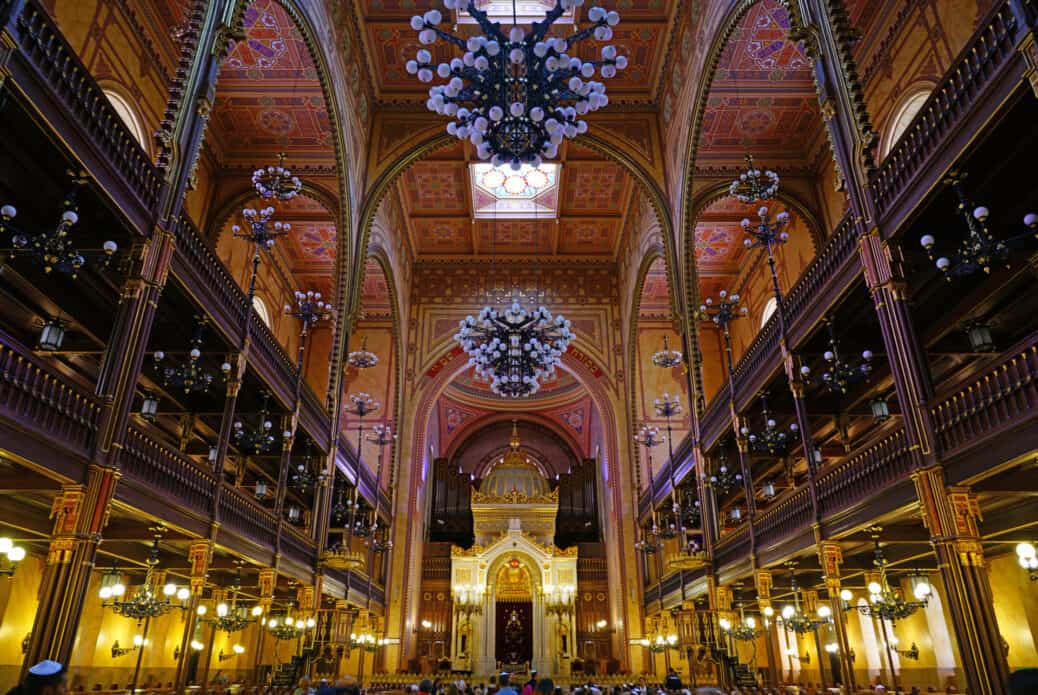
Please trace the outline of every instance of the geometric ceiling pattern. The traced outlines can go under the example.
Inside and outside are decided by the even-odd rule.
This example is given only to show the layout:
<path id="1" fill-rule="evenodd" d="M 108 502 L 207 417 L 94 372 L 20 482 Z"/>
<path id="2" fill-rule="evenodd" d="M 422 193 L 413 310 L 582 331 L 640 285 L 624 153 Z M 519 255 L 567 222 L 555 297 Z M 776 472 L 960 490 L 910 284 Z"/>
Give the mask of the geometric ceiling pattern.
<path id="1" fill-rule="evenodd" d="M 288 271 L 294 275 L 301 289 L 316 289 L 330 296 L 337 246 L 337 236 L 335 222 L 331 213 L 319 202 L 303 193 L 289 201 L 279 204 L 276 219 L 291 224 L 291 231 L 277 248 L 283 251 L 288 263 Z"/>
<path id="2" fill-rule="evenodd" d="M 781 165 L 802 164 L 809 160 L 823 134 L 810 62 L 801 43 L 788 40 L 789 16 L 778 0 L 762 0 L 751 6 L 740 21 L 721 55 L 707 101 L 697 155 L 698 167 L 721 167 L 740 163 L 745 154 L 751 151 L 762 165 L 777 167 Z"/>
<path id="3" fill-rule="evenodd" d="M 424 103 L 428 96 L 428 86 L 422 84 L 405 70 L 407 60 L 412 59 L 419 48 L 416 32 L 409 27 L 409 20 L 415 13 L 431 7 L 434 3 L 405 0 L 362 0 L 356 4 L 359 10 L 358 19 L 377 101 L 399 103 Z M 617 5 L 623 21 L 615 28 L 611 43 L 629 59 L 628 67 L 607 82 L 610 98 L 619 103 L 647 103 L 654 100 L 660 80 L 673 25 L 672 19 L 680 3 L 657 0 L 631 0 Z M 592 39 L 582 41 L 576 55 L 583 59 L 599 58 L 603 43 Z M 455 53 L 442 44 L 430 47 L 436 62 L 450 59 Z M 479 27 L 464 21 L 458 24 L 458 34 L 465 37 L 476 34 Z M 585 7 L 576 9 L 577 29 L 587 26 Z M 573 31 L 561 20 L 554 33 Z M 501 20 L 506 30 L 511 26 L 510 1 L 508 17 Z"/>
<path id="4" fill-rule="evenodd" d="M 221 64 L 211 127 L 207 139 L 217 160 L 224 165 L 257 166 L 275 161 L 277 152 L 289 152 L 288 166 L 297 169 L 307 166 L 333 166 L 335 150 L 330 121 L 315 66 L 299 29 L 276 0 L 255 0 L 244 12 L 244 39 L 231 41 L 229 53 Z"/>
<path id="5" fill-rule="evenodd" d="M 497 197 L 473 182 L 470 168 L 477 160 L 472 146 L 466 142 L 449 145 L 412 164 L 397 181 L 412 247 L 418 260 L 460 261 L 525 258 L 533 256 L 612 262 L 619 249 L 624 217 L 635 189 L 633 180 L 623 167 L 592 150 L 566 142 L 557 159 L 558 169 L 545 177 L 545 185 L 531 194 L 526 191 L 512 199 Z"/>

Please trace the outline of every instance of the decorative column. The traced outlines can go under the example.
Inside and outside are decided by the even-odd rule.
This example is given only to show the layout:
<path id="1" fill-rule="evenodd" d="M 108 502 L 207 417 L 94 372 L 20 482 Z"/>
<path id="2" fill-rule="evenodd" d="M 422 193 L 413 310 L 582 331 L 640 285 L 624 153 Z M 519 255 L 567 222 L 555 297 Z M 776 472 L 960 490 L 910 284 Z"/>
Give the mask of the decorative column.
<path id="1" fill-rule="evenodd" d="M 39 604 L 24 661 L 22 677 L 30 666 L 47 658 L 65 664 L 69 663 L 75 638 L 84 606 L 102 532 L 107 523 L 116 485 L 120 474 L 116 469 L 91 464 L 88 470 L 86 486 L 66 486 L 54 499 L 50 515 L 54 522 L 47 558 L 39 590 Z"/>
<path id="2" fill-rule="evenodd" d="M 232 433 L 237 401 L 247 364 L 248 342 L 244 349 L 236 354 L 229 354 L 226 359 L 227 363 L 232 365 L 232 370 L 228 375 L 225 387 L 225 399 L 216 446 L 216 455 L 214 463 L 214 475 L 218 484 L 213 492 L 211 519 L 210 538 L 215 539 L 220 523 L 220 508 L 228 448 Z"/>
<path id="3" fill-rule="evenodd" d="M 769 665 L 769 679 L 768 686 L 773 688 L 778 686 L 782 679 L 782 658 L 777 647 L 777 637 L 773 634 L 777 627 L 776 621 L 771 618 L 769 614 L 773 615 L 773 608 L 771 604 L 771 590 L 773 586 L 773 576 L 771 570 L 756 570 L 755 577 L 758 605 L 762 615 L 763 630 Z"/>
<path id="4" fill-rule="evenodd" d="M 817 546 L 832 616 L 832 624 L 840 659 L 841 683 L 848 692 L 856 692 L 853 664 L 850 658 L 850 646 L 847 634 L 843 601 L 840 595 L 841 589 L 840 566 L 843 562 L 842 547 L 836 541 L 823 541 Z"/>
<path id="5" fill-rule="evenodd" d="M 277 573 L 275 568 L 263 568 L 259 570 L 258 583 L 258 604 L 263 610 L 264 619 L 269 618 L 270 609 L 273 604 Z M 267 631 L 264 625 L 260 625 L 258 629 L 258 636 L 254 660 L 254 676 L 258 682 L 260 678 L 260 668 Z"/>
<path id="6" fill-rule="evenodd" d="M 187 558 L 191 569 L 190 578 L 190 586 L 191 594 L 186 611 L 184 632 L 181 641 L 174 682 L 174 693 L 183 692 L 186 685 L 187 671 L 191 653 L 190 644 L 194 634 L 198 618 L 197 611 L 205 585 L 206 578 L 211 560 L 213 544 L 208 540 L 197 540 L 190 545 Z"/>
<path id="7" fill-rule="evenodd" d="M 984 558 L 977 521 L 982 518 L 976 494 L 967 487 L 946 487 L 943 469 L 934 467 L 916 471 L 913 475 L 925 525 L 930 534 L 940 573 L 947 592 L 946 601 L 950 613 L 966 681 L 966 691 L 980 695 L 1005 695 L 1009 671 L 994 611 L 990 582 L 984 564 Z"/>
<path id="8" fill-rule="evenodd" d="M 164 230 L 156 228 L 149 239 L 136 242 L 130 252 L 130 269 L 121 291 L 112 330 L 108 338 L 95 389 L 102 406 L 94 459 L 104 465 L 118 465 L 118 459 L 126 434 L 130 411 L 133 405 L 138 379 L 162 290 L 165 284 L 174 247 L 171 235 Z"/>

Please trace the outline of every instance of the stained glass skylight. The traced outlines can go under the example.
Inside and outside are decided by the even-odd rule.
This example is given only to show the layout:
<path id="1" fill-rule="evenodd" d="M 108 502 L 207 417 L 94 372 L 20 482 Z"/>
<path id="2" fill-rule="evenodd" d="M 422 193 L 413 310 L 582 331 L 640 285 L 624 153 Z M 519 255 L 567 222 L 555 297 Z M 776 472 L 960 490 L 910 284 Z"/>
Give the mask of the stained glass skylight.
<path id="1" fill-rule="evenodd" d="M 524 164 L 517 172 L 508 166 L 496 167 L 487 163 L 473 163 L 470 167 L 474 216 L 478 218 L 531 218 L 554 219 L 558 213 L 558 184 L 560 165 L 556 163 L 543 163 L 537 168 Z"/>

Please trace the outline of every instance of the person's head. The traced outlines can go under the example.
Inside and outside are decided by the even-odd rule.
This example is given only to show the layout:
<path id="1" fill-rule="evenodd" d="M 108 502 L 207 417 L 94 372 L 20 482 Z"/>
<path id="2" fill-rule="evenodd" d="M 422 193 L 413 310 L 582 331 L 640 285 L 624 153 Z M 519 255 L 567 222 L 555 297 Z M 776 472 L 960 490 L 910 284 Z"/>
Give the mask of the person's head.
<path id="1" fill-rule="evenodd" d="M 1022 695 L 1026 693 L 1034 693 L 1038 692 L 1038 668 L 1017 669 L 1009 678 L 1008 683 L 1007 682 L 1009 695 Z"/>
<path id="2" fill-rule="evenodd" d="M 12 691 L 22 695 L 65 695 L 68 688 L 68 678 L 66 668 L 60 663 L 49 660 L 44 660 L 30 668 L 25 680 Z"/>
<path id="3" fill-rule="evenodd" d="M 298 684 L 299 689 L 308 689 L 310 686 L 310 679 L 306 676 L 304 676 L 299 679 Z"/>
<path id="4" fill-rule="evenodd" d="M 501 672 L 498 677 L 498 681 L 499 685 L 503 688 L 509 685 L 510 673 L 506 672 Z"/>
<path id="5" fill-rule="evenodd" d="M 433 682 L 429 679 L 423 679 L 420 683 L 418 688 L 419 692 L 424 693 L 433 693 Z"/>
<path id="6" fill-rule="evenodd" d="M 451 683 L 446 690 L 447 695 L 460 695 L 459 689 L 457 685 L 453 683 Z"/>
<path id="7" fill-rule="evenodd" d="M 886 687 L 881 684 L 877 684 L 874 689 L 874 695 L 886 695 L 887 691 Z"/>

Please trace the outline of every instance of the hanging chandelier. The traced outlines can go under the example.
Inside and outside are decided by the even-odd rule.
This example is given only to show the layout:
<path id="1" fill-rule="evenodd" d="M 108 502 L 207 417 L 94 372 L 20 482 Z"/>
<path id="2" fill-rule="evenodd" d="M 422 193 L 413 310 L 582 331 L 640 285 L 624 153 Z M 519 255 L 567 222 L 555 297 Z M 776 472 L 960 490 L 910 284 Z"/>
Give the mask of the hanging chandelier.
<path id="1" fill-rule="evenodd" d="M 797 583 L 795 573 L 795 564 L 787 563 L 791 577 L 791 585 L 793 604 L 788 604 L 784 606 L 777 621 L 787 630 L 799 634 L 803 634 L 814 631 L 818 626 L 830 623 L 832 612 L 828 605 L 822 604 L 817 608 L 817 618 L 813 618 L 806 614 L 801 606 L 799 589 Z"/>
<path id="2" fill-rule="evenodd" d="M 554 23 L 567 11 L 583 5 L 583 0 L 558 0 L 542 21 L 533 23 L 529 31 L 514 25 L 506 34 L 499 23 L 493 22 L 474 0 L 444 0 L 448 10 L 464 10 L 477 21 L 483 33 L 466 39 L 439 28 L 445 17 L 436 8 L 410 19 L 422 45 L 433 45 L 439 39 L 458 48 L 464 55 L 434 66 L 432 51 L 422 48 L 405 69 L 424 83 L 432 82 L 435 75 L 448 83 L 431 87 L 426 105 L 429 110 L 452 118 L 446 132 L 477 147 L 477 156 L 498 166 L 509 165 L 516 171 L 525 163 L 537 168 L 543 158 L 555 158 L 563 138 L 572 139 L 589 129 L 582 117 L 609 104 L 603 83 L 592 79 L 597 71 L 603 79 L 610 79 L 627 66 L 627 56 L 619 55 L 614 45 L 602 46 L 600 59 L 587 61 L 575 56 L 577 44 L 588 38 L 609 42 L 620 19 L 619 13 L 592 6 L 586 15 L 592 25 L 565 38 L 547 36 Z M 513 24 L 518 24 L 513 0 Z"/>
<path id="3" fill-rule="evenodd" d="M 322 484 L 326 477 L 323 472 L 315 473 L 314 470 L 311 441 L 307 441 L 303 459 L 296 465 L 296 469 L 291 476 L 290 485 L 294 488 L 303 493 L 309 492 L 317 485 Z"/>
<path id="4" fill-rule="evenodd" d="M 223 602 L 218 603 L 215 608 L 216 615 L 212 617 L 204 617 L 207 611 L 205 606 L 199 606 L 197 612 L 202 622 L 212 624 L 216 630 L 230 633 L 239 632 L 258 620 L 263 612 L 262 606 L 258 604 L 253 606 L 250 610 L 246 605 L 238 605 L 237 598 L 241 588 L 240 565 L 236 571 L 232 585 L 230 586 L 231 596 L 230 604 Z"/>
<path id="5" fill-rule="evenodd" d="M 202 353 L 204 327 L 207 321 L 203 318 L 198 318 L 194 334 L 190 342 L 191 347 L 188 353 L 188 358 L 187 362 L 178 366 L 169 364 L 162 366 L 167 356 L 165 352 L 160 350 L 153 353 L 156 370 L 161 369 L 164 385 L 174 389 L 181 390 L 186 394 L 195 393 L 206 393 L 215 379 L 215 375 L 202 367 L 199 363 Z M 220 368 L 225 378 L 229 375 L 232 367 L 228 362 L 223 362 Z"/>
<path id="6" fill-rule="evenodd" d="M 717 494 L 722 497 L 742 483 L 742 474 L 729 468 L 728 466 L 726 446 L 722 445 L 719 452 L 716 472 L 710 475 L 709 479 Z"/>
<path id="7" fill-rule="evenodd" d="M 825 320 L 828 332 L 828 348 L 822 355 L 827 364 L 821 375 L 820 384 L 833 394 L 845 395 L 850 387 L 866 380 L 871 374 L 873 353 L 866 349 L 861 354 L 862 361 L 857 364 L 848 363 L 840 356 L 838 343 L 836 339 L 832 320 L 828 316 Z M 801 367 L 801 374 L 806 378 L 810 373 L 810 368 L 805 365 Z"/>
<path id="8" fill-rule="evenodd" d="M 523 308 L 515 302 L 502 313 L 488 306 L 482 309 L 477 317 L 469 316 L 460 322 L 459 331 L 454 338 L 470 358 L 469 363 L 480 377 L 489 379 L 491 391 L 500 396 L 515 398 L 531 396 L 539 390 L 541 377 L 553 376 L 574 335 L 570 328 L 570 322 L 561 315 L 553 316 L 543 305 L 532 312 Z"/>
<path id="9" fill-rule="evenodd" d="M 656 366 L 662 368 L 671 368 L 681 364 L 683 356 L 681 352 L 670 348 L 669 344 L 668 335 L 663 335 L 663 346 L 661 350 L 653 354 L 652 358 L 652 363 Z"/>
<path id="10" fill-rule="evenodd" d="M 757 627 L 757 621 L 755 617 L 746 615 L 744 606 L 740 601 L 739 606 L 740 618 L 738 624 L 733 624 L 731 620 L 727 618 L 720 618 L 719 625 L 724 632 L 737 641 L 744 641 L 748 642 L 754 640 L 764 632 Z"/>
<path id="11" fill-rule="evenodd" d="M 639 433 L 634 436 L 635 441 L 645 447 L 648 465 L 650 505 L 652 511 L 650 528 L 642 530 L 642 538 L 635 543 L 635 549 L 645 555 L 653 555 L 662 549 L 662 537 L 656 514 L 655 503 L 655 486 L 652 461 L 652 449 L 662 443 L 658 427 L 643 425 Z"/>
<path id="12" fill-rule="evenodd" d="M 266 620 L 266 626 L 269 632 L 279 641 L 288 641 L 297 639 L 305 634 L 316 626 L 316 622 L 314 618 L 308 618 L 294 617 L 290 612 L 279 618 L 274 616 Z"/>
<path id="13" fill-rule="evenodd" d="M 301 331 L 305 336 L 320 321 L 330 319 L 333 312 L 331 304 L 324 301 L 320 292 L 309 290 L 305 292 L 297 290 L 294 294 L 296 305 L 284 304 L 284 314 L 297 319 L 301 322 Z"/>
<path id="14" fill-rule="evenodd" d="M 731 182 L 729 189 L 729 195 L 745 203 L 749 203 L 771 199 L 776 195 L 779 189 L 780 178 L 774 171 L 768 170 L 761 171 L 754 166 L 752 155 L 747 154 L 745 158 L 747 163 L 747 170 L 740 174 L 739 178 Z"/>
<path id="15" fill-rule="evenodd" d="M 144 583 L 128 598 L 124 599 L 125 588 L 118 573 L 114 570 L 103 578 L 99 596 L 103 599 L 102 607 L 111 608 L 115 614 L 140 621 L 158 617 L 166 614 L 175 608 L 183 610 L 188 608 L 183 602 L 189 598 L 190 590 L 186 587 L 179 587 L 174 583 L 166 583 L 159 591 L 155 584 L 154 574 L 159 562 L 159 544 L 164 528 L 152 527 L 154 538 L 146 563 L 146 572 Z"/>
<path id="16" fill-rule="evenodd" d="M 254 426 L 248 426 L 240 419 L 233 422 L 233 433 L 236 446 L 244 453 L 256 455 L 266 452 L 276 441 L 275 437 L 271 432 L 273 425 L 269 417 L 268 405 L 269 401 L 269 393 L 264 392 L 262 396 L 262 404 L 258 419 L 258 424 Z"/>
<path id="17" fill-rule="evenodd" d="M 974 207 L 960 185 L 967 175 L 953 172 L 945 182 L 953 188 L 958 201 L 957 209 L 965 220 L 968 232 L 957 251 L 950 257 L 935 257 L 934 248 L 936 241 L 929 233 L 920 238 L 920 242 L 930 259 L 949 281 L 954 276 L 966 276 L 981 270 L 987 274 L 995 263 L 1007 267 L 1011 249 L 1034 245 L 1038 235 L 1038 215 L 1032 212 L 1025 215 L 1023 222 L 1030 230 L 1006 240 L 995 239 L 986 225 L 990 210 L 983 206 Z"/>
<path id="18" fill-rule="evenodd" d="M 73 178 L 74 187 L 63 201 L 61 215 L 56 226 L 35 233 L 31 233 L 13 225 L 12 221 L 17 215 L 17 209 L 8 203 L 0 207 L 0 233 L 12 232 L 13 253 L 24 253 L 31 256 L 42 266 L 44 273 L 48 274 L 55 270 L 76 278 L 79 270 L 85 265 L 89 255 L 98 256 L 100 270 L 108 267 L 118 247 L 114 241 L 105 241 L 100 252 L 92 253 L 75 247 L 70 236 L 71 229 L 79 222 L 77 198 L 79 188 L 87 181 L 82 178 Z"/>
<path id="19" fill-rule="evenodd" d="M 744 425 L 740 428 L 740 432 L 747 440 L 751 448 L 755 451 L 773 456 L 780 456 L 785 454 L 791 442 L 791 437 L 777 427 L 777 422 L 771 415 L 767 403 L 767 394 L 762 392 L 761 397 L 762 414 L 765 422 L 765 428 L 757 432 L 751 431 L 748 426 Z M 789 425 L 790 433 L 795 435 L 799 428 L 795 422 Z"/>
<path id="20" fill-rule="evenodd" d="M 349 352 L 347 361 L 349 365 L 357 369 L 367 369 L 377 366 L 379 359 L 377 355 L 367 349 L 367 335 L 362 338 L 360 349 L 356 351 Z"/>
<path id="21" fill-rule="evenodd" d="M 283 202 L 289 201 L 297 196 L 302 188 L 301 180 L 288 169 L 284 167 L 285 153 L 278 153 L 278 164 L 259 168 L 253 172 L 252 179 L 253 186 L 259 196 L 266 200 L 274 199 Z"/>
<path id="22" fill-rule="evenodd" d="M 874 565 L 878 571 L 878 581 L 871 581 L 867 586 L 869 603 L 857 606 L 862 615 L 893 622 L 907 618 L 917 610 L 926 607 L 933 590 L 924 575 L 914 574 L 910 577 L 915 600 L 907 600 L 900 588 L 892 588 L 888 582 L 886 568 L 888 563 L 882 550 L 880 540 L 881 527 L 875 526 L 867 529 L 873 539 L 874 547 Z M 847 610 L 855 607 L 851 602 L 853 598 L 849 591 L 841 592 L 841 597 Z"/>

